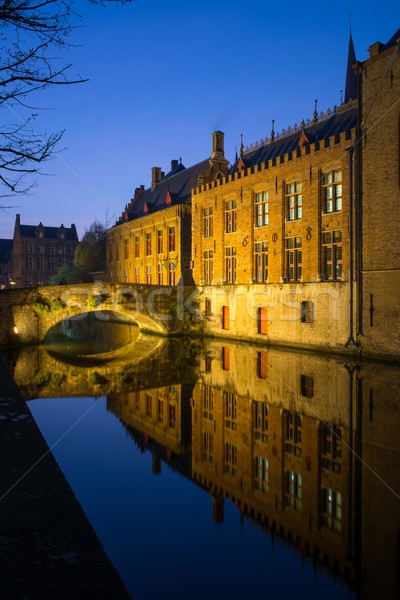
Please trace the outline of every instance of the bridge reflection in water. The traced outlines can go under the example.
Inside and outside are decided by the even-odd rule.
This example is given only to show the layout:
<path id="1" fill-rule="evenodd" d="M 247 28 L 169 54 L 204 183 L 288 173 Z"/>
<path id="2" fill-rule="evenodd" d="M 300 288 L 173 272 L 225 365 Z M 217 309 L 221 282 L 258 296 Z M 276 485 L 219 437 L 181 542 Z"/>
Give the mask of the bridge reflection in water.
<path id="1" fill-rule="evenodd" d="M 400 375 L 398 367 L 380 363 L 352 363 L 342 358 L 236 344 L 209 342 L 195 358 L 195 348 L 188 341 L 184 347 L 168 342 L 136 370 L 130 363 L 117 365 L 115 382 L 108 373 L 107 411 L 117 416 L 143 456 L 149 458 L 147 478 L 142 480 L 138 454 L 124 475 L 130 509 L 129 523 L 121 516 L 123 529 L 129 530 L 132 539 L 111 541 L 107 534 L 107 512 L 116 513 L 124 499 L 111 497 L 108 507 L 98 520 L 98 534 L 134 597 L 140 597 L 140 590 L 156 598 L 168 581 L 158 581 L 157 572 L 171 574 L 176 598 L 201 597 L 209 585 L 211 597 L 237 598 L 241 594 L 266 594 L 268 590 L 286 599 L 296 592 L 292 586 L 295 580 L 299 598 L 343 597 L 376 598 L 395 599 L 399 597 L 400 533 Z M 305 571 L 300 579 L 291 571 L 282 572 L 285 564 L 283 545 L 294 552 Z M 58 396 L 79 395 L 69 376 L 58 388 Z M 28 398 L 40 389 L 31 382 L 18 380 L 18 361 L 15 370 L 17 382 Z M 197 520 L 209 536 L 209 543 L 190 530 L 177 532 Z M 246 545 L 256 530 L 264 533 L 254 547 L 261 556 L 255 557 Z M 152 489 L 145 516 L 138 497 Z M 95 492 L 84 507 L 90 518 L 90 505 L 100 502 Z M 42 394 L 55 395 L 50 381 L 41 386 Z M 275 545 L 276 557 L 267 558 L 268 539 Z M 36 369 L 49 358 L 32 354 Z M 204 492 L 208 494 L 209 525 L 204 515 Z M 186 544 L 186 551 L 176 550 L 177 539 Z M 179 581 L 191 582 L 191 589 L 181 589 Z M 232 520 L 232 507 L 237 512 L 237 521 Z M 169 493 L 175 494 L 176 512 Z M 190 480 L 193 493 L 183 485 Z M 143 519 L 148 525 L 147 531 L 139 524 Z M 67 369 L 71 366 L 58 364 L 58 370 Z M 182 498 L 190 504 L 182 509 Z M 98 381 L 92 395 L 98 395 Z M 233 531 L 245 533 L 235 538 Z M 147 536 L 157 547 L 147 544 Z M 136 480 L 133 495 L 129 491 Z M 252 560 L 246 563 L 246 552 Z M 243 556 L 240 545 L 247 549 Z"/>

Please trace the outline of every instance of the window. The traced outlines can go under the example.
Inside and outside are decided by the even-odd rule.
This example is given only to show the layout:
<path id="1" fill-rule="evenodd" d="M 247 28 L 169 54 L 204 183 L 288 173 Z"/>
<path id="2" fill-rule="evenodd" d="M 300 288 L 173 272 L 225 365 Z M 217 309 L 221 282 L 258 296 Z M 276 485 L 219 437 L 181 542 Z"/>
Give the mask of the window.
<path id="1" fill-rule="evenodd" d="M 230 443 L 225 443 L 225 455 L 224 472 L 231 475 L 236 476 L 237 454 L 237 447 Z"/>
<path id="2" fill-rule="evenodd" d="M 170 252 L 174 252 L 175 250 L 175 227 L 169 227 L 168 232 L 168 251 Z"/>
<path id="3" fill-rule="evenodd" d="M 237 205 L 236 200 L 225 201 L 225 233 L 236 232 Z"/>
<path id="4" fill-rule="evenodd" d="M 55 257 L 49 257 L 48 262 L 48 270 L 52 272 L 56 271 L 55 270 Z"/>
<path id="5" fill-rule="evenodd" d="M 310 301 L 302 301 L 300 307 L 300 319 L 302 323 L 313 323 L 314 321 L 314 303 Z"/>
<path id="6" fill-rule="evenodd" d="M 158 254 L 162 254 L 163 252 L 163 232 L 162 230 L 158 230 L 157 233 L 157 252 Z"/>
<path id="7" fill-rule="evenodd" d="M 43 258 L 42 256 L 37 258 L 37 270 L 40 271 L 44 271 L 44 256 Z"/>
<path id="8" fill-rule="evenodd" d="M 206 317 L 210 317 L 212 314 L 212 308 L 211 299 L 207 298 L 205 300 L 205 315 Z"/>
<path id="9" fill-rule="evenodd" d="M 223 306 L 222 309 L 222 328 L 226 330 L 229 330 L 230 326 L 230 315 L 229 306 Z"/>
<path id="10" fill-rule="evenodd" d="M 292 471 L 285 471 L 285 505 L 290 507 L 297 511 L 301 511 L 302 495 L 302 479 L 301 475 Z"/>
<path id="11" fill-rule="evenodd" d="M 54 255 L 55 253 L 55 248 L 54 246 L 50 246 L 49 249 L 49 253 L 50 255 Z"/>
<path id="12" fill-rule="evenodd" d="M 159 398 L 158 401 L 158 422 L 161 423 L 163 422 L 164 407 L 164 403 L 163 399 Z"/>
<path id="13" fill-rule="evenodd" d="M 321 492 L 321 522 L 322 526 L 328 528 L 337 533 L 341 533 L 342 507 L 342 502 L 341 493 L 328 488 L 322 487 Z"/>
<path id="14" fill-rule="evenodd" d="M 301 376 L 300 383 L 301 391 L 301 395 L 306 398 L 313 398 L 314 384 L 314 380 L 312 376 L 302 375 Z"/>
<path id="15" fill-rule="evenodd" d="M 256 282 L 260 283 L 264 283 L 268 282 L 268 244 L 267 240 L 262 242 L 255 242 L 254 247 L 254 278 Z"/>
<path id="16" fill-rule="evenodd" d="M 151 245 L 151 233 L 146 233 L 145 246 L 145 250 L 146 256 L 150 256 L 152 252 Z"/>
<path id="17" fill-rule="evenodd" d="M 206 420 L 213 421 L 213 387 L 206 385 L 203 388 L 203 418 Z"/>
<path id="18" fill-rule="evenodd" d="M 225 418 L 225 428 L 233 430 L 236 430 L 237 406 L 237 398 L 235 394 L 224 392 L 223 395 L 224 408 Z"/>
<path id="19" fill-rule="evenodd" d="M 257 352 L 257 374 L 258 378 L 262 379 L 266 379 L 267 377 L 267 353 L 264 349 L 264 351 Z"/>
<path id="20" fill-rule="evenodd" d="M 222 350 L 222 369 L 226 371 L 229 371 L 230 369 L 230 351 L 229 347 L 223 347 Z"/>
<path id="21" fill-rule="evenodd" d="M 258 333 L 261 334 L 267 334 L 267 323 L 268 325 L 267 316 L 267 308 L 261 307 L 259 307 L 257 311 Z"/>
<path id="22" fill-rule="evenodd" d="M 38 252 L 39 254 L 43 254 L 45 253 L 45 249 L 44 246 L 38 246 Z"/>
<path id="23" fill-rule="evenodd" d="M 33 247 L 31 245 L 27 245 L 26 250 L 27 248 L 27 254 L 32 254 L 33 252 Z"/>
<path id="24" fill-rule="evenodd" d="M 203 208 L 203 237 L 212 237 L 213 233 L 213 207 Z"/>
<path id="25" fill-rule="evenodd" d="M 135 282 L 137 285 L 140 281 L 140 269 L 139 267 L 135 267 Z"/>
<path id="26" fill-rule="evenodd" d="M 129 282 L 129 269 L 130 268 L 126 267 L 124 272 L 125 278 L 125 282 Z"/>
<path id="27" fill-rule="evenodd" d="M 324 232 L 322 235 L 322 278 L 328 280 L 342 280 L 342 230 L 334 230 L 336 231 Z"/>
<path id="28" fill-rule="evenodd" d="M 33 269 L 33 257 L 28 255 L 28 256 L 25 257 L 25 262 L 27 272 L 28 271 L 32 271 Z"/>
<path id="29" fill-rule="evenodd" d="M 254 401 L 252 407 L 253 405 L 253 427 L 254 439 L 264 443 L 268 443 L 268 405 L 262 402 L 258 402 Z"/>
<path id="30" fill-rule="evenodd" d="M 152 397 L 150 394 L 146 394 L 146 415 L 149 417 L 153 416 L 152 415 Z"/>
<path id="31" fill-rule="evenodd" d="M 126 261 L 129 257 L 129 239 L 126 238 L 124 241 L 124 258 Z"/>
<path id="32" fill-rule="evenodd" d="M 255 194 L 255 227 L 261 227 L 269 224 L 269 215 L 268 192 L 260 192 Z"/>
<path id="33" fill-rule="evenodd" d="M 134 247 L 135 248 L 134 253 L 135 258 L 138 258 L 140 255 L 140 236 L 135 236 L 135 240 Z"/>
<path id="34" fill-rule="evenodd" d="M 202 455 L 203 461 L 211 463 L 213 462 L 213 434 L 212 434 L 208 432 L 203 432 L 202 441 Z"/>
<path id="35" fill-rule="evenodd" d="M 207 250 L 203 252 L 203 274 L 204 282 L 207 284 L 211 284 L 213 279 L 213 250 Z"/>
<path id="36" fill-rule="evenodd" d="M 294 182 L 286 185 L 286 200 L 287 220 L 291 221 L 296 220 L 302 218 L 302 182 Z"/>
<path id="37" fill-rule="evenodd" d="M 146 282 L 147 284 L 151 284 L 152 283 L 151 278 L 152 280 L 151 271 L 151 265 L 147 265 L 146 268 Z"/>
<path id="38" fill-rule="evenodd" d="M 212 357 L 210 354 L 206 354 L 205 359 L 205 372 L 207 372 L 207 373 L 212 371 Z"/>
<path id="39" fill-rule="evenodd" d="M 59 254 L 60 255 L 64 255 L 65 257 L 66 253 L 66 248 L 65 247 L 59 248 L 58 252 Z"/>
<path id="40" fill-rule="evenodd" d="M 236 246 L 229 246 L 225 248 L 225 278 L 227 283 L 236 283 Z"/>
<path id="41" fill-rule="evenodd" d="M 285 263 L 286 277 L 288 281 L 301 281 L 302 275 L 302 237 L 290 237 L 285 239 Z"/>
<path id="42" fill-rule="evenodd" d="M 171 286 L 175 286 L 176 284 L 176 266 L 174 262 L 170 262 L 169 265 L 169 285 Z"/>
<path id="43" fill-rule="evenodd" d="M 321 464 L 322 468 L 333 472 L 338 473 L 341 471 L 342 450 L 342 431 L 340 427 L 336 425 L 331 425 L 326 423 L 322 423 L 321 428 Z"/>
<path id="44" fill-rule="evenodd" d="M 254 456 L 254 488 L 264 493 L 268 493 L 268 476 L 269 466 L 268 459 L 264 458 L 260 456 Z"/>
<path id="45" fill-rule="evenodd" d="M 176 406 L 172 404 L 169 404 L 168 416 L 168 420 L 169 426 L 171 429 L 175 429 L 176 423 Z"/>
<path id="46" fill-rule="evenodd" d="M 286 452 L 295 456 L 301 456 L 302 428 L 302 419 L 301 415 L 292 411 L 284 411 L 284 429 L 285 451 Z"/>
<path id="47" fill-rule="evenodd" d="M 328 213 L 340 211 L 342 210 L 342 174 L 341 170 L 333 170 L 324 174 L 322 179 L 323 195 L 323 209 L 324 213 Z"/>
<path id="48" fill-rule="evenodd" d="M 158 266 L 158 285 L 163 285 L 163 266 L 164 265 L 160 264 Z"/>

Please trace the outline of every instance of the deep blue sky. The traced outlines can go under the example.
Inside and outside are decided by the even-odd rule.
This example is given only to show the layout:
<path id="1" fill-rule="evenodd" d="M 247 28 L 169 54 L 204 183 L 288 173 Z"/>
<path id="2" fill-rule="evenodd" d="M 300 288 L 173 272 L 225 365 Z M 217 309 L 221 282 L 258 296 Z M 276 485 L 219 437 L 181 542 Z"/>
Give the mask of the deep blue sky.
<path id="1" fill-rule="evenodd" d="M 29 196 L 3 199 L 2 203 L 16 207 L 0 213 L 0 238 L 12 237 L 16 213 L 20 213 L 23 224 L 68 225 L 76 223 L 80 238 L 94 219 L 113 224 L 140 184 L 149 187 L 151 166 L 161 166 L 167 173 L 171 159 L 182 157 L 183 165 L 189 166 L 209 156 L 211 151 L 211 132 L 217 129 L 224 131 L 226 156 L 232 161 L 242 132 L 246 146 L 270 134 L 272 118 L 277 131 L 311 117 L 314 109 L 314 99 L 318 97 L 318 110 L 322 112 L 340 102 L 340 92 L 344 89 L 349 30 L 349 10 L 352 14 L 352 30 L 357 60 L 368 58 L 367 48 L 376 41 L 387 42 L 400 25 L 400 11 L 391 0 L 376 3 L 369 0 L 338 1 L 334 3 L 254 0 L 137 0 L 126 6 L 92 7 L 82 0 L 78 0 L 76 7 L 82 13 L 82 26 L 74 31 L 73 40 L 79 45 L 68 52 L 64 60 L 75 63 L 71 73 L 90 79 L 89 83 L 45 91 L 37 99 L 36 104 L 47 109 L 40 111 L 36 124 L 38 131 L 67 130 L 59 149 L 66 149 L 44 167 L 48 176 L 40 177 Z"/>

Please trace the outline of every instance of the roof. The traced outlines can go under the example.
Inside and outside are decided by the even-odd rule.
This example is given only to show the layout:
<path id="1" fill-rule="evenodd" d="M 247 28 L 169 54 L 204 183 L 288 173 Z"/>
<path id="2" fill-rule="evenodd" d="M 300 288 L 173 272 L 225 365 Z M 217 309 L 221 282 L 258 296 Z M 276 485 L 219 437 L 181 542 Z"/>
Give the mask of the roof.
<path id="1" fill-rule="evenodd" d="M 12 253 L 13 240 L 11 239 L 0 239 L 0 262 L 2 263 L 6 262 L 11 259 Z"/>
<path id="2" fill-rule="evenodd" d="M 42 225 L 23 225 L 19 225 L 19 229 L 21 237 L 36 238 L 38 229 Z M 43 226 L 43 239 L 60 239 L 59 234 L 63 227 L 53 227 Z M 67 240 L 78 241 L 77 231 L 74 224 L 70 227 L 72 228 L 64 227 L 63 228 L 65 236 L 64 239 Z"/>
<path id="3" fill-rule="evenodd" d="M 397 45 L 397 40 L 399 40 L 400 38 L 400 28 L 399 28 L 390 39 L 386 44 L 383 49 L 384 50 L 385 50 L 393 46 Z"/>
<path id="4" fill-rule="evenodd" d="M 351 107 L 334 113 L 326 119 L 305 126 L 302 130 L 298 129 L 293 133 L 280 138 L 276 140 L 259 146 L 255 149 L 249 152 L 245 152 L 242 157 L 235 161 L 229 170 L 228 175 L 237 171 L 238 162 L 242 159 L 246 168 L 254 166 L 296 150 L 299 146 L 299 139 L 305 135 L 310 143 L 318 142 L 351 129 L 355 127 L 357 123 L 357 107 Z"/>
<path id="5" fill-rule="evenodd" d="M 141 193 L 137 200 L 131 204 L 126 213 L 128 221 L 164 209 L 173 204 L 185 204 L 191 199 L 191 190 L 198 186 L 198 177 L 209 168 L 211 160 L 207 159 L 188 168 L 179 163 L 176 168 L 165 176 L 157 185 L 153 191 L 150 187 Z"/>

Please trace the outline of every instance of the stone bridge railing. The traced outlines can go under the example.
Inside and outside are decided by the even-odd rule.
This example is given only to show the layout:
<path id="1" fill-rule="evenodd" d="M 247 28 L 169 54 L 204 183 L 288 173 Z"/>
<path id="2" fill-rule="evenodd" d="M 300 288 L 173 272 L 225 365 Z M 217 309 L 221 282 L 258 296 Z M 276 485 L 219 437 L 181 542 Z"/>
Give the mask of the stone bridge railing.
<path id="1" fill-rule="evenodd" d="M 136 322 L 140 329 L 163 335 L 174 335 L 187 331 L 196 320 L 195 298 L 196 294 L 195 288 L 115 283 L 99 283 L 43 287 L 31 289 L 0 290 L 0 347 L 42 342 L 50 328 L 57 323 L 69 317 L 95 311 L 101 320 L 104 311 L 114 311 L 124 315 Z"/>

